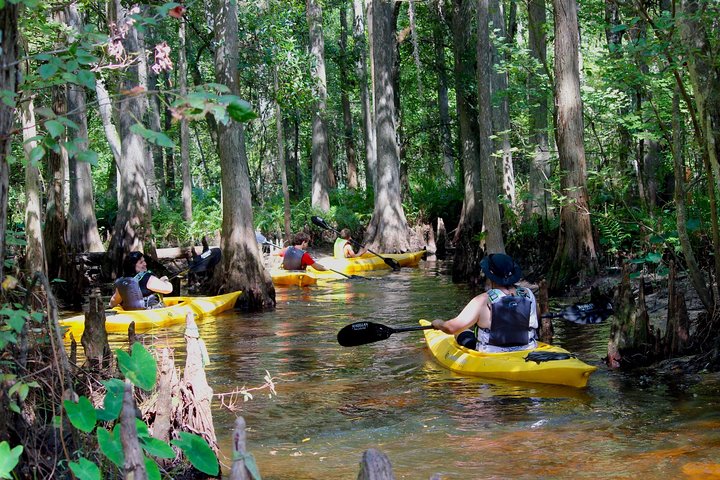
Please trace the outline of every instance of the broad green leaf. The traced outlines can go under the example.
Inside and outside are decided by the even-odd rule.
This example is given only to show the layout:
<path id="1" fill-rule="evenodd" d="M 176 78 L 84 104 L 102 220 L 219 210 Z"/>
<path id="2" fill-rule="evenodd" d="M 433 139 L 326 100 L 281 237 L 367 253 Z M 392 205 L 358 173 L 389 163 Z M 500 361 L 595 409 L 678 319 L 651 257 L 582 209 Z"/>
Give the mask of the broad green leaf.
<path id="1" fill-rule="evenodd" d="M 39 67 L 38 72 L 40 76 L 44 80 L 46 80 L 53 76 L 57 72 L 59 67 L 57 63 L 51 61 L 51 62 L 44 64 Z"/>
<path id="2" fill-rule="evenodd" d="M 115 420 L 119 417 L 122 406 L 122 402 L 124 393 L 124 382 L 119 379 L 111 379 L 106 381 L 102 382 L 106 389 L 106 393 L 103 404 L 104 408 L 97 410 L 98 419 L 102 421 L 111 421 Z"/>
<path id="3" fill-rule="evenodd" d="M 179 432 L 180 439 L 171 440 L 171 444 L 179 447 L 194 467 L 202 472 L 213 476 L 218 474 L 219 470 L 219 466 L 218 461 L 213 451 L 204 439 L 197 435 L 186 432 Z"/>
<path id="4" fill-rule="evenodd" d="M 120 431 L 120 425 L 116 425 L 112 433 L 105 429 L 99 428 L 97 432 L 98 443 L 104 455 L 109 459 L 117 466 L 122 469 L 124 466 L 124 455 L 119 433 Z"/>
<path id="5" fill-rule="evenodd" d="M 45 127 L 48 132 L 53 138 L 57 138 L 61 136 L 65 132 L 65 128 L 63 124 L 56 120 L 49 120 L 45 123 Z"/>
<path id="6" fill-rule="evenodd" d="M 23 445 L 18 445 L 11 449 L 9 443 L 3 440 L 0 444 L 0 478 L 9 479 L 13 479 L 12 472 L 16 466 L 23 451 Z"/>
<path id="7" fill-rule="evenodd" d="M 99 468 L 95 464 L 84 458 L 80 458 L 78 462 L 70 462 L 69 464 L 70 468 L 75 476 L 80 480 L 101 480 L 102 476 Z"/>
<path id="8" fill-rule="evenodd" d="M 689 232 L 692 232 L 700 228 L 701 223 L 699 219 L 695 218 L 696 219 L 689 219 L 686 223 L 686 227 Z"/>
<path id="9" fill-rule="evenodd" d="M 44 156 L 46 152 L 44 146 L 38 145 L 32 149 L 29 154 L 28 159 L 31 165 L 36 165 L 38 161 L 40 161 Z"/>
<path id="10" fill-rule="evenodd" d="M 245 122 L 257 118 L 257 114 L 252 110 L 252 106 L 246 101 L 242 100 L 235 100 L 228 105 L 228 113 L 230 117 L 239 122 Z"/>
<path id="11" fill-rule="evenodd" d="M 132 355 L 128 355 L 125 351 L 119 349 L 115 351 L 118 359 L 118 364 L 122 373 L 135 385 L 147 391 L 151 390 L 155 385 L 157 373 L 157 367 L 156 362 L 152 355 L 148 352 L 142 344 L 135 342 L 132 347 Z"/>
<path id="12" fill-rule="evenodd" d="M 151 437 L 147 437 L 145 438 L 140 438 L 141 445 L 147 454 L 160 458 L 170 459 L 175 457 L 175 453 L 171 446 L 161 440 Z"/>
<path id="13" fill-rule="evenodd" d="M 75 157 L 77 161 L 88 163 L 93 166 L 98 166 L 98 154 L 91 150 L 86 150 L 84 151 L 80 151 Z"/>
<path id="14" fill-rule="evenodd" d="M 78 84 L 87 88 L 91 90 L 94 90 L 96 86 L 96 78 L 93 72 L 85 70 L 79 70 L 76 76 L 76 79 Z"/>
<path id="15" fill-rule="evenodd" d="M 155 460 L 144 456 L 144 461 L 148 480 L 161 480 L 161 476 L 159 468 Z"/>
<path id="16" fill-rule="evenodd" d="M 6 316 L 5 323 L 13 329 L 17 333 L 21 333 L 24 327 L 25 323 L 27 319 L 27 312 L 23 310 L 11 308 L 4 308 L 0 310 L 0 316 Z"/>
<path id="17" fill-rule="evenodd" d="M 79 63 L 85 65 L 91 65 L 98 62 L 98 58 L 86 50 L 82 49 L 78 49 L 76 52 L 76 58 Z M 94 79 L 94 74 L 93 77 Z"/>
<path id="18" fill-rule="evenodd" d="M 656 263 L 660 263 L 662 259 L 662 255 L 660 253 L 654 252 L 650 252 L 652 253 L 648 253 L 646 257 L 649 262 Z"/>
<path id="19" fill-rule="evenodd" d="M 92 431 L 95 426 L 97 415 L 95 409 L 87 397 L 82 396 L 77 403 L 66 400 L 63 403 L 69 419 L 73 426 L 84 432 L 88 433 Z"/>
<path id="20" fill-rule="evenodd" d="M 153 142 L 162 147 L 172 148 L 176 147 L 175 146 L 174 142 L 165 134 L 161 132 L 155 132 L 155 138 Z"/>

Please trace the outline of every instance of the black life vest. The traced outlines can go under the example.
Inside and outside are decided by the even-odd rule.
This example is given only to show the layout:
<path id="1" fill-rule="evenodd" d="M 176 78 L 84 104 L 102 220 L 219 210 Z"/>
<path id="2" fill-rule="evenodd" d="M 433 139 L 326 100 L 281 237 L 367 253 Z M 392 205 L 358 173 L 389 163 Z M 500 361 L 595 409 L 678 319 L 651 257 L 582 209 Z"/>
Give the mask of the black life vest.
<path id="1" fill-rule="evenodd" d="M 490 301 L 492 312 L 491 329 L 480 329 L 476 327 L 475 333 L 480 343 L 505 348 L 524 346 L 534 341 L 536 324 L 531 325 L 532 305 L 531 293 L 523 287 L 518 287 L 515 295 L 507 295 L 499 290 L 493 289 L 488 291 L 488 297 Z"/>
<path id="2" fill-rule="evenodd" d="M 299 270 L 303 269 L 302 264 L 302 258 L 305 252 L 304 250 L 298 249 L 293 246 L 289 246 L 286 250 L 284 256 L 282 264 L 283 268 L 287 270 Z"/>

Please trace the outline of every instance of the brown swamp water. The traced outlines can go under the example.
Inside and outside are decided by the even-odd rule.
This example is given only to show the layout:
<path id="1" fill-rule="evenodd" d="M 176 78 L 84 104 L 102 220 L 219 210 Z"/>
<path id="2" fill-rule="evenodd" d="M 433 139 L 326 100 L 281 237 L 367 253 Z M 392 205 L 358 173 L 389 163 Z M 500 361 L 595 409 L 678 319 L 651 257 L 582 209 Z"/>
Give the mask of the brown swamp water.
<path id="1" fill-rule="evenodd" d="M 720 478 L 720 377 L 712 375 L 659 379 L 608 371 L 601 360 L 606 352 L 609 325 L 576 325 L 555 321 L 556 343 L 574 352 L 585 361 L 598 367 L 585 390 L 461 377 L 435 364 L 424 347 L 422 332 L 399 333 L 382 342 L 354 348 L 341 348 L 334 339 L 338 329 L 351 322 L 367 320 L 397 327 L 416 325 L 419 318 L 450 318 L 460 310 L 472 295 L 465 286 L 452 284 L 440 263 L 421 262 L 420 268 L 373 276 L 373 280 L 338 281 L 305 288 L 278 288 L 276 311 L 259 314 L 231 313 L 199 324 L 211 361 L 207 368 L 208 381 L 217 394 L 262 385 L 267 370 L 276 382 L 277 396 L 258 391 L 253 399 L 237 404 L 248 425 L 248 448 L 254 455 L 264 480 L 357 479 L 362 452 L 377 447 L 390 458 L 396 479 L 426 479 L 436 473 L 447 479 L 564 478 Z M 213 415 L 226 471 L 231 463 L 231 439 L 236 414 L 216 404 Z M 157 339 L 175 345 L 178 365 L 184 355 L 181 327 L 156 332 Z"/>

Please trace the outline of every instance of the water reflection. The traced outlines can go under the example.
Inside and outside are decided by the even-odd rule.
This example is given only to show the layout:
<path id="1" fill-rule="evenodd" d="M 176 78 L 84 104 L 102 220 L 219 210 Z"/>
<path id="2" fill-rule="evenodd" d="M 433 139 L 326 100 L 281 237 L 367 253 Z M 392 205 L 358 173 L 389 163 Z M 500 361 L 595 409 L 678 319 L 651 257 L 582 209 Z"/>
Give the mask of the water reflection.
<path id="1" fill-rule="evenodd" d="M 248 442 L 265 480 L 332 479 L 356 478 L 362 451 L 373 446 L 389 455 L 397 478 L 420 479 L 439 473 L 449 478 L 688 478 L 711 478 L 720 444 L 720 382 L 714 377 L 697 377 L 659 384 L 646 378 L 607 371 L 602 362 L 607 345 L 608 325 L 555 324 L 556 342 L 598 368 L 585 390 L 548 385 L 524 384 L 464 377 L 444 369 L 431 360 L 420 331 L 394 334 L 388 340 L 360 347 L 344 348 L 335 343 L 337 330 L 351 322 L 368 320 L 396 327 L 416 325 L 419 318 L 452 318 L 474 294 L 438 272 L 444 265 L 422 263 L 421 268 L 374 276 L 372 280 L 322 282 L 312 287 L 277 288 L 277 310 L 261 314 L 226 314 L 199 324 L 212 361 L 208 368 L 208 380 L 217 393 L 262 384 L 266 369 L 277 382 L 277 397 L 259 394 L 241 406 L 249 428 Z M 234 413 L 215 407 L 214 419 L 226 466 L 230 461 Z M 182 327 L 157 332 L 157 340 L 171 344 L 182 357 Z"/>

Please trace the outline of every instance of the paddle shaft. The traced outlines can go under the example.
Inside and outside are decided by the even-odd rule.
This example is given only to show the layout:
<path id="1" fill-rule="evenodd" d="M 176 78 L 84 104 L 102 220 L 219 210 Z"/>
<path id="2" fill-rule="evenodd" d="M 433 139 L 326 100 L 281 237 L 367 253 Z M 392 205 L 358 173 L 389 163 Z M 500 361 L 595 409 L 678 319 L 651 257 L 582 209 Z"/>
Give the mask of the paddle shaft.
<path id="1" fill-rule="evenodd" d="M 344 277 L 349 279 L 358 278 L 366 278 L 361 276 L 353 275 L 351 276 L 343 273 L 339 271 L 325 267 L 326 268 L 330 271 L 331 271 Z M 261 238 L 265 238 L 263 242 L 261 243 L 266 244 L 280 249 L 283 248 L 269 241 L 264 237 Z"/>

